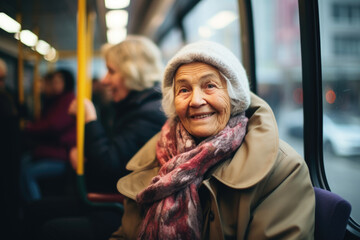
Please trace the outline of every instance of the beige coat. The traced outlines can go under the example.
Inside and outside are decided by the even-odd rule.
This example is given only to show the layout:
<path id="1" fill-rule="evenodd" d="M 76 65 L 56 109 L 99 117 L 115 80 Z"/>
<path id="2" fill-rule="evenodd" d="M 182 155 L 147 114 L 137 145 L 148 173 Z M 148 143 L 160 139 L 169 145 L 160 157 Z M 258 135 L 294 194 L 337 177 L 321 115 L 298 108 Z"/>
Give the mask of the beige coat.
<path id="1" fill-rule="evenodd" d="M 268 105 L 256 95 L 252 94 L 252 103 L 246 114 L 249 119 L 246 136 L 243 143 L 232 159 L 228 160 L 206 175 L 199 189 L 199 193 L 204 218 L 202 238 L 218 240 L 225 239 L 313 239 L 315 212 L 315 198 L 309 175 L 307 166 L 301 156 L 296 153 L 289 145 L 278 139 L 278 134 L 276 122 L 272 112 Z M 120 179 L 117 186 L 119 191 L 128 198 L 124 203 L 125 210 L 122 221 L 122 226 L 113 235 L 113 239 L 132 239 L 136 238 L 141 219 L 142 213 L 137 204 L 133 201 L 138 193 L 144 189 L 159 170 L 159 165 L 156 159 L 155 150 L 158 135 L 156 135 L 138 152 L 128 164 L 127 167 L 132 173 Z"/>

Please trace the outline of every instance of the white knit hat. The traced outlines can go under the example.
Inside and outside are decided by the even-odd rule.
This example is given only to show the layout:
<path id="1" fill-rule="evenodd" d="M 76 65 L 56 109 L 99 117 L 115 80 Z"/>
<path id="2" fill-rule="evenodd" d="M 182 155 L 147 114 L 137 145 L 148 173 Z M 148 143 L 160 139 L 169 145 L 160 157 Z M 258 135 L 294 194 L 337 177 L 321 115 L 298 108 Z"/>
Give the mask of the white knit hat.
<path id="1" fill-rule="evenodd" d="M 227 48 L 217 43 L 208 41 L 201 41 L 193 43 L 187 45 L 181 49 L 176 54 L 168 63 L 165 70 L 162 86 L 163 95 L 167 96 L 169 91 L 173 91 L 172 86 L 175 74 L 177 70 L 181 65 L 196 62 L 200 62 L 208 64 L 216 68 L 224 75 L 227 82 L 227 88 L 232 103 L 231 116 L 244 111 L 250 106 L 250 93 L 248 79 L 244 68 L 235 55 Z M 164 99 L 163 104 L 164 111 L 169 116 L 173 115 L 168 112 L 169 107 L 164 105 L 169 104 L 169 99 Z"/>

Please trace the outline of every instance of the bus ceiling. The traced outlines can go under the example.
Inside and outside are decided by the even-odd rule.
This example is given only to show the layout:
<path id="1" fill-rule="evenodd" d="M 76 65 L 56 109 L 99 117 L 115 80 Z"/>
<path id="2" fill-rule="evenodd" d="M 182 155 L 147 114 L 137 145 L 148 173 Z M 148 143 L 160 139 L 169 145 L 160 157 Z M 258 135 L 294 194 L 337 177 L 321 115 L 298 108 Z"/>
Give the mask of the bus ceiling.
<path id="1" fill-rule="evenodd" d="M 0 17 L 4 15 L 16 21 L 20 24 L 22 30 L 28 30 L 27 34 L 33 33 L 37 38 L 38 42 L 41 40 L 49 45 L 59 52 L 60 57 L 71 57 L 76 56 L 77 39 L 77 1 L 69 0 L 60 1 L 52 0 L 2 0 L 0 7 Z M 141 34 L 152 38 L 155 42 L 159 43 L 167 31 L 175 25 L 181 28 L 181 20 L 186 13 L 200 1 L 198 0 L 184 0 L 180 1 L 172 0 L 163 1 L 155 0 L 128 0 L 128 6 L 119 9 L 122 11 L 127 11 L 127 21 L 124 27 L 127 34 Z M 105 4 L 105 0 L 86 0 L 87 16 L 93 15 L 95 19 L 94 23 L 93 44 L 94 54 L 99 53 L 101 46 L 109 41 L 109 33 L 111 29 L 107 26 L 106 19 L 107 13 L 111 11 Z M 0 50 L 14 56 L 17 56 L 17 40 L 14 32 L 0 31 L 0 38 L 2 45 Z M 23 51 L 31 53 L 31 42 L 29 47 Z"/>

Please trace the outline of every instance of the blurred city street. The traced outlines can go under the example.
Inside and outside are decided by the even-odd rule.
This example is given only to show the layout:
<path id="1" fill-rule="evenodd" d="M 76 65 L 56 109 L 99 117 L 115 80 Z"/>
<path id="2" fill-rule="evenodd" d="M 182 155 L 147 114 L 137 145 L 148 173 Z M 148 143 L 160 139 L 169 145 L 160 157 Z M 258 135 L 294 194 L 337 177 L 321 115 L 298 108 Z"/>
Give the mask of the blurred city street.
<path id="1" fill-rule="evenodd" d="M 324 151 L 324 164 L 326 176 L 328 183 L 330 187 L 331 191 L 339 195 L 351 203 L 352 207 L 351 217 L 355 219 L 358 223 L 360 220 L 360 196 L 359 192 L 360 178 L 360 156 L 356 156 L 346 157 L 336 156 L 335 154 L 328 151 Z M 280 121 L 279 128 L 279 132 L 280 138 L 288 143 L 302 156 L 304 156 L 303 151 L 303 141 L 302 137 L 297 137 L 291 136 L 286 128 L 285 129 Z"/>

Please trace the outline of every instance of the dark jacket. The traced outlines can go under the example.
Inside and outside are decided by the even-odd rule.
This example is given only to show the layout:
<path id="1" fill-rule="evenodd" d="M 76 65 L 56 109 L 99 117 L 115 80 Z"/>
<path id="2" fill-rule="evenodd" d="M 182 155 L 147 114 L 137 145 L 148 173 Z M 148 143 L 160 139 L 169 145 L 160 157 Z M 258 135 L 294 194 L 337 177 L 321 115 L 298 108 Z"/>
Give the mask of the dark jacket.
<path id="1" fill-rule="evenodd" d="M 17 111 L 15 105 L 15 103 L 11 95 L 6 91 L 2 89 L 0 89 L 0 119 L 9 118 L 10 118 L 17 115 Z"/>
<path id="2" fill-rule="evenodd" d="M 28 124 L 25 130 L 26 133 L 33 143 L 34 147 L 33 154 L 34 159 L 50 158 L 64 161 L 69 159 L 69 150 L 76 145 L 76 122 L 74 118 L 67 113 L 71 102 L 76 98 L 73 92 L 67 92 L 53 99 L 48 99 L 45 103 L 41 118 L 36 122 Z"/>
<path id="3" fill-rule="evenodd" d="M 98 120 L 90 122 L 85 125 L 85 155 L 86 159 L 85 168 L 85 175 L 88 183 L 92 187 L 92 191 L 108 192 L 109 191 L 116 191 L 116 183 L 118 179 L 128 173 L 125 167 L 127 163 L 138 150 L 154 135 L 159 131 L 166 120 L 165 116 L 161 109 L 161 94 L 159 89 L 151 88 L 140 92 L 132 91 L 125 99 L 120 102 L 115 104 L 115 118 L 113 122 L 113 129 L 110 136 L 107 136 L 105 130 Z"/>

